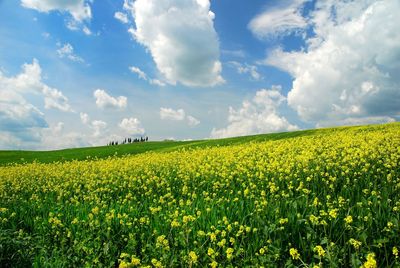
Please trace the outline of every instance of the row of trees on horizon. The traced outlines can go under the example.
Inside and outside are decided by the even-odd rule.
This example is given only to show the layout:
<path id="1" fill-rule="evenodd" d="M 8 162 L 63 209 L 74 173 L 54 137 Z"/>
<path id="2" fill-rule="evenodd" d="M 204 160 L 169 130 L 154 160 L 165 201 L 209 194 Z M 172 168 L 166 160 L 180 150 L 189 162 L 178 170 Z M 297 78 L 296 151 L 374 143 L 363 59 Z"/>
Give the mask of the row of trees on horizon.
<path id="1" fill-rule="evenodd" d="M 135 139 L 129 138 L 125 138 L 122 142 L 116 141 L 111 141 L 106 145 L 109 146 L 113 146 L 121 144 L 128 144 L 140 142 L 146 142 L 148 141 L 148 137 L 146 136 L 147 137 L 133 138 Z"/>

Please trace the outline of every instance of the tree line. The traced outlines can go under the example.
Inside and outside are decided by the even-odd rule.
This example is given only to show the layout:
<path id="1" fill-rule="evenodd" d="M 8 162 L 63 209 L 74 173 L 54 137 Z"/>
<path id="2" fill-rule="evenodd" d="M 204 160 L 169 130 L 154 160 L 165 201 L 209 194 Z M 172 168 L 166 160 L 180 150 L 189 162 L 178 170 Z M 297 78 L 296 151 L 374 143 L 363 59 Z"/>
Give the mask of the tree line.
<path id="1" fill-rule="evenodd" d="M 133 138 L 135 139 L 129 138 L 125 138 L 122 142 L 116 141 L 111 141 L 106 145 L 109 146 L 113 146 L 121 144 L 129 144 L 139 142 L 146 142 L 148 141 L 148 137 L 146 136 L 147 137 Z"/>

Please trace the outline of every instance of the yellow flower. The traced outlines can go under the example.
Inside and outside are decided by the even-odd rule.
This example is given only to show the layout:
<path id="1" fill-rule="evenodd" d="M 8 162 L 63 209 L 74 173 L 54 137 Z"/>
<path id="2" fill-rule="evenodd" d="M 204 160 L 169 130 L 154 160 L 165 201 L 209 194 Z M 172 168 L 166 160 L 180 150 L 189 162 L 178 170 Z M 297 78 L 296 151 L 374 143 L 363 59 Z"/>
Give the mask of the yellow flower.
<path id="1" fill-rule="evenodd" d="M 318 256 L 322 257 L 325 256 L 325 251 L 322 246 L 318 245 L 315 247 L 314 248 L 314 252 L 317 252 Z"/>
<path id="2" fill-rule="evenodd" d="M 375 259 L 375 254 L 373 253 L 369 253 L 367 256 L 367 261 L 363 264 L 362 268 L 375 268 L 377 267 L 377 263 Z"/>
<path id="3" fill-rule="evenodd" d="M 210 257 L 214 255 L 215 251 L 211 248 L 208 248 L 207 255 L 211 256 Z"/>
<path id="4" fill-rule="evenodd" d="M 159 262 L 158 260 L 153 258 L 151 261 L 151 263 L 152 263 L 154 267 L 158 268 L 162 268 L 163 266 L 160 260 Z"/>
<path id="5" fill-rule="evenodd" d="M 132 256 L 131 263 L 133 266 L 139 266 L 141 264 L 140 259 L 136 258 L 137 257 Z"/>
<path id="6" fill-rule="evenodd" d="M 229 260 L 233 257 L 233 255 L 234 249 L 232 248 L 228 248 L 226 251 L 228 261 Z"/>
<path id="7" fill-rule="evenodd" d="M 190 251 L 189 254 L 189 259 L 191 263 L 197 263 L 198 259 L 198 257 L 194 251 Z"/>
<path id="8" fill-rule="evenodd" d="M 351 217 L 350 215 L 346 217 L 345 218 L 344 220 L 346 224 L 351 224 L 353 221 L 352 215 Z"/>
<path id="9" fill-rule="evenodd" d="M 210 262 L 210 267 L 212 268 L 216 268 L 218 265 L 218 263 L 214 260 L 211 264 Z"/>
<path id="10" fill-rule="evenodd" d="M 329 211 L 329 216 L 334 219 L 336 219 L 338 211 L 338 209 L 332 209 L 330 210 Z"/>
<path id="11" fill-rule="evenodd" d="M 397 247 L 393 247 L 392 250 L 392 252 L 396 259 L 397 258 L 398 258 L 399 251 L 398 251 Z"/>
<path id="12" fill-rule="evenodd" d="M 352 246 L 353 244 L 353 247 L 357 250 L 359 249 L 362 244 L 363 243 L 352 238 L 349 240 L 349 242 Z"/>
<path id="13" fill-rule="evenodd" d="M 287 223 L 288 222 L 288 218 L 282 218 L 279 220 L 279 224 L 283 225 Z"/>
<path id="14" fill-rule="evenodd" d="M 291 257 L 292 257 L 292 259 L 296 260 L 300 259 L 300 254 L 299 254 L 297 249 L 293 248 L 290 248 L 289 252 Z"/>

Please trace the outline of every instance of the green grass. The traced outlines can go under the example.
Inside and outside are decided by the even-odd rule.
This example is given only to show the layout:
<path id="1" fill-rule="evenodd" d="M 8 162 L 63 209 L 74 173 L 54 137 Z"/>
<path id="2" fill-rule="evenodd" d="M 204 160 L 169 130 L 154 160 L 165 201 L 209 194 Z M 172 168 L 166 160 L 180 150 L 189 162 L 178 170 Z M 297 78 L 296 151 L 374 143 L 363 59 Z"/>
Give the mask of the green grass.
<path id="1" fill-rule="evenodd" d="M 217 263 L 219 267 L 360 267 L 400 267 L 399 249 L 400 215 L 400 123 L 380 125 L 335 128 L 232 138 L 228 139 L 179 142 L 153 142 L 113 147 L 82 148 L 48 153 L 48 158 L 41 161 L 67 160 L 66 152 L 70 152 L 69 158 L 104 157 L 119 149 L 118 156 L 94 161 L 67 161 L 49 164 L 35 163 L 0 167 L 0 267 L 118 267 L 131 267 L 139 262 L 150 267 L 211 267 Z M 138 154 L 133 156 L 119 157 L 125 153 Z"/>
<path id="2" fill-rule="evenodd" d="M 114 146 L 107 146 L 91 147 L 67 149 L 50 151 L 36 151 L 0 150 L 0 166 L 15 163 L 19 164 L 24 163 L 30 163 L 35 161 L 43 163 L 48 163 L 60 161 L 84 160 L 88 158 L 105 158 L 116 155 L 121 156 L 130 154 L 133 155 L 148 152 L 148 151 L 163 152 L 174 151 L 179 149 L 190 148 L 237 145 L 249 142 L 259 142 L 271 140 L 277 140 L 312 135 L 322 135 L 336 131 L 342 131 L 351 128 L 360 128 L 358 127 L 338 127 L 334 128 L 314 129 L 300 131 L 265 134 L 238 137 L 221 139 L 214 139 L 190 141 L 153 141 L 142 143 L 137 143 Z M 383 125 L 370 126 L 375 128 Z M 391 123 L 399 125 L 400 123 Z"/>

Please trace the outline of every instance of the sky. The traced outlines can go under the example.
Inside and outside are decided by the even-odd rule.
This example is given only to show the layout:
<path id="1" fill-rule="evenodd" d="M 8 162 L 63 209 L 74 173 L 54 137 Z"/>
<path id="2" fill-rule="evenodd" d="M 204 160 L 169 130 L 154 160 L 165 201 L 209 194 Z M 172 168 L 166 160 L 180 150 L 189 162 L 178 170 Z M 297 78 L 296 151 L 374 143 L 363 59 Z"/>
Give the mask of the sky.
<path id="1" fill-rule="evenodd" d="M 217 138 L 335 126 L 383 123 L 400 120 L 400 2 L 396 0 L 169 0 L 0 0 L 0 149 L 48 150 L 75 147 L 105 145 L 112 140 L 122 140 L 126 137 L 148 136 L 150 140 L 191 140 Z"/>

